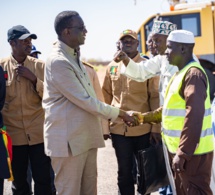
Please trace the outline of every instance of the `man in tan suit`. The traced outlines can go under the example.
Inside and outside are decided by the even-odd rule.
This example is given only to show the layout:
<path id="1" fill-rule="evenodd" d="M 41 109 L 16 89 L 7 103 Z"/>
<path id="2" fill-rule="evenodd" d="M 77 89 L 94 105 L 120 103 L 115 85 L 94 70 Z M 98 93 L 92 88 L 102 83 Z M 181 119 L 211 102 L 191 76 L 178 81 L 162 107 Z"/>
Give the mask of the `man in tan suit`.
<path id="1" fill-rule="evenodd" d="M 51 157 L 53 168 L 56 176 L 55 181 L 56 188 L 59 195 L 97 195 L 97 168 L 96 164 L 97 148 L 104 147 L 104 143 L 103 134 L 101 128 L 101 121 L 100 117 L 113 122 L 118 116 L 127 121 L 128 126 L 133 124 L 134 120 L 123 111 L 99 101 L 97 98 L 91 82 L 83 65 L 78 57 L 75 49 L 84 43 L 87 31 L 83 21 L 77 12 L 73 11 L 63 11 L 56 16 L 55 21 L 55 30 L 58 36 L 58 41 L 54 44 L 52 52 L 47 60 L 45 71 L 43 106 L 45 110 L 44 136 L 45 142 L 45 151 L 47 155 Z"/>

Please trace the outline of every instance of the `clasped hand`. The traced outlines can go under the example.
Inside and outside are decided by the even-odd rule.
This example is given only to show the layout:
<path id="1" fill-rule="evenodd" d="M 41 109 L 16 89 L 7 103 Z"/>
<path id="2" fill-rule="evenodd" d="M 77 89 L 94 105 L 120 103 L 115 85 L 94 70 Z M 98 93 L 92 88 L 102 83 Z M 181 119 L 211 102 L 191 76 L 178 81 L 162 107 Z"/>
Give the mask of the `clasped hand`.
<path id="1" fill-rule="evenodd" d="M 140 125 L 144 124 L 143 123 L 143 116 L 140 112 L 128 111 L 127 112 L 126 111 L 122 117 L 121 115 L 121 117 L 127 126 L 132 127 Z"/>
<path id="2" fill-rule="evenodd" d="M 31 72 L 27 67 L 20 65 L 16 68 L 16 71 L 17 75 L 18 75 L 25 78 L 29 80 L 30 80 L 34 85 L 36 81 L 37 79 L 38 78 L 34 75 L 35 74 Z"/>

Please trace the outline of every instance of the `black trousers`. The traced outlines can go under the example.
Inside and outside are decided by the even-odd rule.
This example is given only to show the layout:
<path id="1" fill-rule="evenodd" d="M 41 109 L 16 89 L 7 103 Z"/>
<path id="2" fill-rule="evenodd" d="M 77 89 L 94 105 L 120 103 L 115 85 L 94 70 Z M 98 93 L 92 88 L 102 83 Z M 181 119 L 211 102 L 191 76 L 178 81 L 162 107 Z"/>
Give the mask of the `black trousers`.
<path id="1" fill-rule="evenodd" d="M 30 146 L 28 145 L 17 146 L 13 146 L 13 151 L 12 168 L 14 177 L 14 181 L 12 183 L 12 187 L 13 195 L 29 195 L 31 194 L 29 186 L 27 182 L 27 172 L 29 160 L 31 165 L 32 171 L 32 175 L 34 182 L 34 194 L 37 195 L 50 195 L 51 193 L 51 182 L 50 171 L 51 163 L 50 158 L 45 155 L 44 150 L 44 144 L 42 143 L 40 144 Z"/>
<path id="2" fill-rule="evenodd" d="M 2 178 L 0 178 L 0 195 L 3 195 L 4 183 L 4 179 Z"/>
<path id="3" fill-rule="evenodd" d="M 126 137 L 122 135 L 111 134 L 113 147 L 114 147 L 117 159 L 118 165 L 118 184 L 119 190 L 121 195 L 133 195 L 135 194 L 134 187 L 134 181 L 132 171 L 133 173 L 133 166 L 134 160 L 133 162 L 134 155 L 136 160 L 138 153 L 138 151 L 149 147 L 150 146 L 150 142 L 149 137 L 150 139 L 150 133 L 144 135 L 140 136 L 130 137 Z M 137 169 L 137 173 L 138 175 L 138 171 Z"/>

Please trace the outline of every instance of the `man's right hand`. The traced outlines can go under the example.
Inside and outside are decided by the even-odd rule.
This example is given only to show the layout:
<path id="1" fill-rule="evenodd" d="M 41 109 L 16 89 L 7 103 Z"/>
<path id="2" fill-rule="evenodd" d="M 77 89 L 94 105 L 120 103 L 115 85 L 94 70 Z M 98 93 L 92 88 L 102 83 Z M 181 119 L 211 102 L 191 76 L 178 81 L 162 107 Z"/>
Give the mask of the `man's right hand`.
<path id="1" fill-rule="evenodd" d="M 124 65 L 127 66 L 129 62 L 129 58 L 126 53 L 120 50 L 121 51 L 117 51 L 114 56 L 114 59 L 113 60 L 118 63 L 118 62 L 123 61 Z"/>
<path id="2" fill-rule="evenodd" d="M 129 114 L 131 113 L 128 113 L 122 110 L 120 110 L 119 117 L 124 121 L 126 125 L 130 127 L 139 125 L 137 119 L 136 121 L 134 117 Z"/>
<path id="3" fill-rule="evenodd" d="M 36 86 L 37 78 L 34 73 L 27 68 L 27 67 L 20 65 L 18 66 L 17 66 L 16 70 L 15 68 L 17 75 L 18 75 L 25 78 L 29 80 L 33 83 L 34 86 Z"/>
<path id="4" fill-rule="evenodd" d="M 133 111 L 131 112 L 133 112 L 132 115 L 134 118 L 135 116 L 138 122 L 140 126 L 141 125 L 144 123 L 144 113 Z"/>
<path id="5" fill-rule="evenodd" d="M 104 141 L 105 140 L 111 139 L 111 138 L 110 134 L 103 134 Z"/>

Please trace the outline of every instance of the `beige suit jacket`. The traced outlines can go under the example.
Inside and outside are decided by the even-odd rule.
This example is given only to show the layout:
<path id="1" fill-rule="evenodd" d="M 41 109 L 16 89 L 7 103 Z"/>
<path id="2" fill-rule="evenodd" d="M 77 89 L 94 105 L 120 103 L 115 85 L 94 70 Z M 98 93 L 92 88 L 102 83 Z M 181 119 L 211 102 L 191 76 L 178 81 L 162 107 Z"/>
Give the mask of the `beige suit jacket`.
<path id="1" fill-rule="evenodd" d="M 43 107 L 45 111 L 44 136 L 45 151 L 48 156 L 57 157 L 68 157 L 69 147 L 70 147 L 73 156 L 78 155 L 87 151 L 92 148 L 104 147 L 103 133 L 102 132 L 100 117 L 114 121 L 117 117 L 119 113 L 119 109 L 108 105 L 98 100 L 90 80 L 82 63 L 77 64 L 77 58 L 75 55 L 74 50 L 62 42 L 59 41 L 54 44 L 53 50 L 47 61 L 45 68 L 44 90 L 43 103 Z"/>

